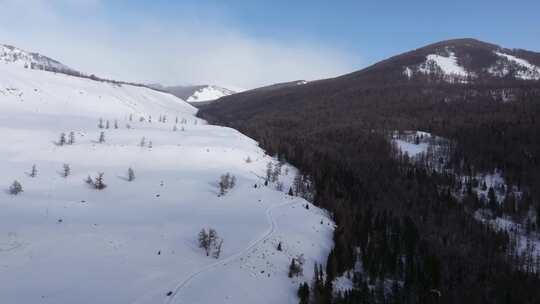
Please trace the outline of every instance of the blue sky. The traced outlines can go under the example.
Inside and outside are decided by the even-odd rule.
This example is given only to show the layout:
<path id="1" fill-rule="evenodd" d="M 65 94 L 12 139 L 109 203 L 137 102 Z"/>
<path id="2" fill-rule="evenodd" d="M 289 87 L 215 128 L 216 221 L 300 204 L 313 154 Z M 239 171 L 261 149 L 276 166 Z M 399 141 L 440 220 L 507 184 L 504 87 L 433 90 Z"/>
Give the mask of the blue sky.
<path id="1" fill-rule="evenodd" d="M 215 82 L 245 87 L 251 87 L 279 81 L 328 77 L 355 70 L 390 56 L 437 41 L 461 37 L 471 37 L 513 48 L 516 47 L 540 51 L 540 1 L 461 1 L 251 1 L 243 0 L 209 1 L 71 0 L 0 0 L 1 6 L 5 8 L 0 14 L 0 43 L 9 43 L 42 52 L 83 70 L 134 81 L 153 81 L 167 83 L 190 83 Z M 21 12 L 31 2 L 36 9 L 21 16 Z"/>

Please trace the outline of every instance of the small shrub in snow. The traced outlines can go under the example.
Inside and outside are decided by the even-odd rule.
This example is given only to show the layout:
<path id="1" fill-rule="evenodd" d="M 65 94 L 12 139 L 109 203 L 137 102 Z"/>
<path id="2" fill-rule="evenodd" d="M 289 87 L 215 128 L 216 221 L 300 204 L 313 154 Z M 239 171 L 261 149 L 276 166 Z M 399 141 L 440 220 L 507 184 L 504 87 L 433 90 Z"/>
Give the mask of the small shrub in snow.
<path id="1" fill-rule="evenodd" d="M 173 131 L 176 132 L 178 129 L 176 123 L 173 127 Z"/>
<path id="2" fill-rule="evenodd" d="M 117 129 L 118 129 L 118 123 L 116 119 L 114 122 L 114 128 Z"/>
<path id="3" fill-rule="evenodd" d="M 22 185 L 16 179 L 9 188 L 9 193 L 12 195 L 17 195 L 24 191 L 23 190 Z"/>
<path id="4" fill-rule="evenodd" d="M 146 144 L 146 138 L 144 137 L 142 137 L 140 142 L 139 145 L 140 147 L 144 147 Z"/>
<path id="5" fill-rule="evenodd" d="M 110 128 L 110 124 L 108 119 L 106 122 L 106 124 L 105 128 L 108 129 Z"/>
<path id="6" fill-rule="evenodd" d="M 103 129 L 104 127 L 103 120 L 104 119 L 100 118 L 98 124 L 98 128 Z"/>
<path id="7" fill-rule="evenodd" d="M 250 157 L 248 156 L 245 160 L 246 163 L 251 163 L 252 161 Z"/>

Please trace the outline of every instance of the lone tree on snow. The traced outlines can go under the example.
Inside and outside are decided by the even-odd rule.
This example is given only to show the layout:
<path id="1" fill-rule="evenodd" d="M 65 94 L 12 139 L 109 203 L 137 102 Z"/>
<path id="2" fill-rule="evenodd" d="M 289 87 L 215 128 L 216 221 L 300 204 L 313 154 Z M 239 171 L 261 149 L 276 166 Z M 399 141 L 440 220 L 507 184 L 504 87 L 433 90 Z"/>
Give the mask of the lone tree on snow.
<path id="1" fill-rule="evenodd" d="M 23 191 L 22 185 L 16 180 L 15 180 L 9 188 L 9 193 L 12 195 L 17 195 Z"/>
<path id="2" fill-rule="evenodd" d="M 303 271 L 303 267 L 302 263 L 295 258 L 293 258 L 289 267 L 289 272 L 288 274 L 289 278 L 293 278 L 291 277 L 302 275 Z"/>
<path id="3" fill-rule="evenodd" d="M 62 145 L 66 144 L 66 135 L 63 131 L 60 135 L 58 143 L 56 143 L 60 146 L 64 146 Z"/>
<path id="4" fill-rule="evenodd" d="M 35 164 L 31 166 L 33 167 L 32 168 L 30 174 L 29 172 L 29 176 L 33 178 L 37 176 L 37 169 Z"/>
<path id="5" fill-rule="evenodd" d="M 103 129 L 104 127 L 103 123 L 103 119 L 101 118 L 99 119 L 98 128 Z"/>
<path id="6" fill-rule="evenodd" d="M 134 170 L 130 167 L 129 169 L 128 167 L 127 180 L 131 182 L 132 181 L 136 178 L 135 177 Z"/>
<path id="7" fill-rule="evenodd" d="M 105 141 L 105 132 L 100 132 L 100 135 L 98 141 L 100 143 L 104 143 Z"/>
<path id="8" fill-rule="evenodd" d="M 63 168 L 62 175 L 64 178 L 67 178 L 70 174 L 71 169 L 70 168 L 69 164 L 63 164 Z"/>
<path id="9" fill-rule="evenodd" d="M 69 134 L 68 143 L 69 145 L 73 145 L 75 142 L 75 133 L 72 131 L 71 130 Z"/>
<path id="10" fill-rule="evenodd" d="M 100 172 L 102 173 L 98 173 L 98 174 L 94 181 L 94 186 L 97 190 L 101 190 L 105 188 L 106 188 L 107 185 L 104 183 L 103 179 L 104 173 Z"/>
<path id="11" fill-rule="evenodd" d="M 144 137 L 142 137 L 139 145 L 141 146 L 139 147 L 144 147 L 146 144 L 146 138 Z"/>

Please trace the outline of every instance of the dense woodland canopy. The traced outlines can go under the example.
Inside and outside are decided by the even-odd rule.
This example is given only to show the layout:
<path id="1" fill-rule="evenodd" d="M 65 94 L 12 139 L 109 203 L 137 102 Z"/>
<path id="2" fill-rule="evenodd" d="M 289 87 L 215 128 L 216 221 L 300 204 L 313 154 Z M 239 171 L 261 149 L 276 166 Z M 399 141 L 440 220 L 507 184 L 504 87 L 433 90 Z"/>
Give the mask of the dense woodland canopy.
<path id="1" fill-rule="evenodd" d="M 483 78 L 468 82 L 451 84 L 432 76 L 404 78 L 402 74 L 392 72 L 394 66 L 415 58 L 414 51 L 359 72 L 332 79 L 269 90 L 256 90 L 230 96 L 200 110 L 200 115 L 212 122 L 231 126 L 256 139 L 271 153 L 292 163 L 313 179 L 316 190 L 315 203 L 331 212 L 338 226 L 334 235 L 335 247 L 328 258 L 325 275 L 312 282 L 312 300 L 316 303 L 538 303 L 540 288 L 539 267 L 524 267 L 525 261 L 516 254 L 511 235 L 506 232 L 497 232 L 473 218 L 473 213 L 482 203 L 472 192 L 457 197 L 458 175 L 469 175 L 498 169 L 502 171 L 507 183 L 518 187 L 524 194 L 516 209 L 508 210 L 495 205 L 496 212 L 508 214 L 525 213 L 532 208 L 540 209 L 540 81 L 520 81 L 512 78 L 494 79 Z M 429 167 L 411 163 L 393 148 L 388 134 L 395 130 L 423 130 L 451 140 L 449 171 L 436 171 Z M 331 280 L 354 266 L 360 260 L 364 271 L 354 275 L 355 290 L 341 295 L 332 295 Z M 539 231 L 540 216 L 532 224 L 533 229 Z"/>

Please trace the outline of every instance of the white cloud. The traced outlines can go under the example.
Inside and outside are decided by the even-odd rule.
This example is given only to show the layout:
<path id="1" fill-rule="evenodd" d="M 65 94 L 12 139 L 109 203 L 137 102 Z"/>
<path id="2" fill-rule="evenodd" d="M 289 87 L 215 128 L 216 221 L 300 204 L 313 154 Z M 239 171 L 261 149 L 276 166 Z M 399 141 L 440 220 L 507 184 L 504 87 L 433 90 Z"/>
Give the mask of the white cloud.
<path id="1" fill-rule="evenodd" d="M 120 22 L 110 19 L 103 14 L 105 6 L 101 0 L 58 0 L 54 1 L 36 0 L 0 0 L 0 43 L 7 43 L 52 57 L 84 72 L 117 79 L 142 82 L 158 82 L 168 84 L 196 84 L 205 83 L 228 84 L 248 88 L 278 82 L 302 79 L 308 80 L 336 76 L 354 69 L 352 57 L 340 51 L 312 43 L 261 39 L 244 34 L 241 30 L 225 27 L 217 21 L 207 23 L 183 18 L 170 23 L 143 15 L 131 16 Z"/>

